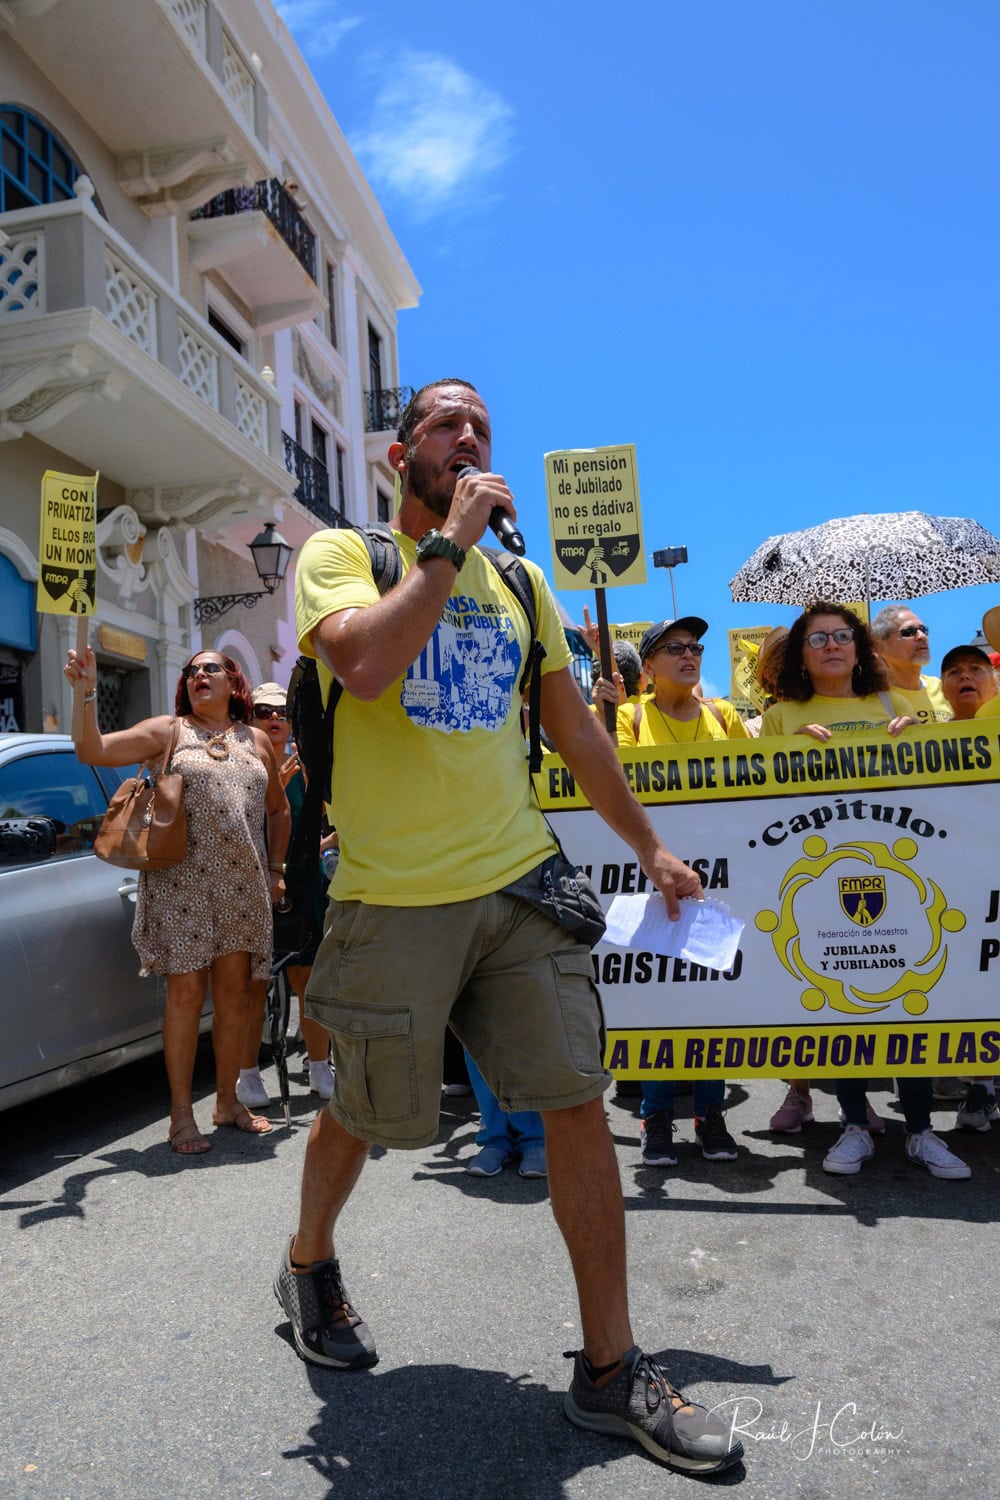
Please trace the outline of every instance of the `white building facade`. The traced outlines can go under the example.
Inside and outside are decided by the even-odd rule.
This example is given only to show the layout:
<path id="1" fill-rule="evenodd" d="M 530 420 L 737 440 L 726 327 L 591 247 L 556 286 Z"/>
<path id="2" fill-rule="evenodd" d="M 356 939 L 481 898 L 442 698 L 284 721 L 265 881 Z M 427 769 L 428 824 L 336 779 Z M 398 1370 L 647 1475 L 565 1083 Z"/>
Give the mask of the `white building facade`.
<path id="1" fill-rule="evenodd" d="M 397 359 L 397 314 L 417 303 L 420 289 L 315 81 L 269 0 L 2 0 L 0 24 L 0 728 L 68 728 L 71 704 L 60 668 L 76 622 L 34 611 L 42 472 L 99 472 L 97 609 L 89 628 L 99 667 L 99 710 L 105 731 L 172 707 L 179 666 L 199 647 L 233 654 L 252 680 L 287 680 L 295 654 L 290 588 L 298 549 L 315 528 L 389 516 L 394 490 L 384 454 L 407 396 Z M 220 611 L 209 599 L 262 592 L 247 546 L 270 520 L 294 550 L 287 580 L 271 595 Z"/>

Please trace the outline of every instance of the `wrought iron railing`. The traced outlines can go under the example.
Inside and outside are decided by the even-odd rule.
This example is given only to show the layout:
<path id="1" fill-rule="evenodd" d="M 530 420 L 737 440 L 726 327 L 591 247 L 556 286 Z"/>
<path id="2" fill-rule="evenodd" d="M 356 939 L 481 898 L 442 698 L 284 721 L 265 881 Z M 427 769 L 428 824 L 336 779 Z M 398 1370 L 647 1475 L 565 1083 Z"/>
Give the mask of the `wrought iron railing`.
<path id="1" fill-rule="evenodd" d="M 366 412 L 366 432 L 379 432 L 398 429 L 402 413 L 414 394 L 413 387 L 406 386 L 395 388 L 384 388 L 365 392 Z"/>
<path id="2" fill-rule="evenodd" d="M 207 219 L 254 211 L 265 213 L 311 278 L 316 281 L 315 236 L 306 223 L 290 195 L 277 179 L 265 179 L 251 186 L 231 189 L 218 195 L 192 213 L 192 218 Z"/>
<path id="3" fill-rule="evenodd" d="M 285 466 L 289 473 L 295 476 L 297 482 L 294 497 L 329 527 L 348 527 L 350 523 L 345 515 L 330 503 L 330 477 L 327 467 L 301 447 L 289 433 L 282 432 Z"/>

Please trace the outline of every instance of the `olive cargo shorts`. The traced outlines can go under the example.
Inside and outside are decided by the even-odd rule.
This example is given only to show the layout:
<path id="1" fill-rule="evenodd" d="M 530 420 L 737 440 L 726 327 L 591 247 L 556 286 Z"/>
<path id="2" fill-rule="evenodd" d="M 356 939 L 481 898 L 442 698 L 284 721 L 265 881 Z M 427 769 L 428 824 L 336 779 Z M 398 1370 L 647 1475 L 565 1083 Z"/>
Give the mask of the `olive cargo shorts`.
<path id="1" fill-rule="evenodd" d="M 604 1018 L 593 976 L 590 950 L 534 908 L 503 890 L 467 901 L 429 907 L 390 907 L 331 900 L 322 941 L 307 989 L 306 1014 L 331 1031 L 336 1081 L 330 1112 L 353 1135 L 386 1147 L 418 1148 L 433 1142 L 438 1132 L 445 1027 L 449 1023 L 475 1060 L 505 1111 L 550 1110 L 581 1104 L 601 1095 L 612 1079 L 604 1067 Z"/>

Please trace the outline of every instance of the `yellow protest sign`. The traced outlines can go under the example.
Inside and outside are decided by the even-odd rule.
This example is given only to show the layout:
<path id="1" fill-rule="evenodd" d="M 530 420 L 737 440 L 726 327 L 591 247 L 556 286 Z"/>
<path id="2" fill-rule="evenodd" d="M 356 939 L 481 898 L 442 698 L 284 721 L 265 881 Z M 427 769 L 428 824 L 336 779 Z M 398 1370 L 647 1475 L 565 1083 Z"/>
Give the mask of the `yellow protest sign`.
<path id="1" fill-rule="evenodd" d="M 759 685 L 756 674 L 758 653 L 761 645 L 771 632 L 771 627 L 754 627 L 747 629 L 729 630 L 728 634 L 731 668 L 730 700 L 740 713 L 763 711 L 766 696 Z"/>
<path id="2" fill-rule="evenodd" d="M 852 601 L 846 602 L 842 601 L 845 607 L 849 609 L 857 615 L 865 625 L 870 625 L 870 607 L 868 601 Z"/>
<path id="3" fill-rule="evenodd" d="M 652 624 L 652 621 L 617 624 L 611 623 L 609 627 L 612 642 L 619 641 L 628 641 L 638 649 L 642 637 Z"/>
<path id="4" fill-rule="evenodd" d="M 546 483 L 554 564 L 554 584 L 557 589 L 593 589 L 645 583 L 647 579 L 642 531 L 635 444 L 599 448 L 555 451 L 545 455 Z"/>
<path id="5" fill-rule="evenodd" d="M 82 476 L 46 471 L 42 477 L 37 609 L 42 612 L 64 615 L 86 616 L 94 612 L 96 600 L 96 494 L 98 475 Z"/>

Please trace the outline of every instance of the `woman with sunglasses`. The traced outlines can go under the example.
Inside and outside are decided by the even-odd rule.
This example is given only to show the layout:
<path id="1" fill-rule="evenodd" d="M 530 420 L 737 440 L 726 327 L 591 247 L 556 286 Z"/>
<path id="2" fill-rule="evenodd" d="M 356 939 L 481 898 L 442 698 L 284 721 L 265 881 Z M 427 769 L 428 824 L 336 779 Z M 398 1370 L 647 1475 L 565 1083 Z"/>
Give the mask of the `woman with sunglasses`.
<path id="1" fill-rule="evenodd" d="M 784 660 L 776 683 L 781 700 L 765 711 L 760 737 L 800 734 L 825 742 L 835 734 L 877 729 L 896 736 L 917 722 L 906 699 L 889 689 L 886 673 L 865 623 L 846 606 L 817 600 L 794 622 L 785 641 Z M 965 1178 L 971 1172 L 931 1130 L 932 1079 L 900 1077 L 896 1083 L 907 1132 L 906 1156 L 939 1178 Z M 825 1171 L 837 1175 L 854 1175 L 874 1153 L 872 1134 L 885 1132 L 885 1122 L 868 1103 L 865 1079 L 851 1077 L 837 1082 L 836 1091 L 844 1131 L 822 1162 Z M 770 1120 L 771 1131 L 795 1134 L 814 1119 L 808 1080 L 792 1079 L 784 1102 Z"/>
<path id="2" fill-rule="evenodd" d="M 638 653 L 653 690 L 637 704 L 626 702 L 617 710 L 618 745 L 688 744 L 700 741 L 750 737 L 731 703 L 707 701 L 698 696 L 703 649 L 701 638 L 709 629 L 706 620 L 690 616 L 658 623 L 644 633 Z M 679 1162 L 673 1142 L 676 1084 L 674 1080 L 646 1080 L 642 1086 L 640 1142 L 642 1162 L 647 1166 L 672 1167 Z M 729 1161 L 737 1158 L 737 1146 L 727 1128 L 723 1111 L 725 1080 L 713 1078 L 695 1081 L 693 1091 L 694 1132 L 707 1161 Z"/>
<path id="3" fill-rule="evenodd" d="M 283 862 L 289 834 L 289 810 L 268 735 L 249 723 L 252 707 L 249 686 L 235 661 L 214 651 L 201 651 L 183 667 L 176 691 L 175 716 L 180 721 L 177 743 L 169 768 L 181 775 L 189 846 L 184 860 L 168 869 L 140 872 L 132 937 L 144 972 L 165 974 L 164 1053 L 171 1095 L 169 1146 L 180 1155 L 199 1155 L 211 1147 L 194 1119 L 192 1084 L 200 1016 L 209 988 L 212 994 L 216 1087 L 213 1123 L 255 1134 L 269 1133 L 271 1126 L 236 1099 L 236 1083 L 246 1035 L 251 981 L 269 976 L 272 950 L 271 907 L 284 893 Z M 89 647 L 83 659 L 70 649 L 65 670 L 69 682 L 85 684 L 82 732 L 74 747 L 84 764 L 115 766 L 158 762 L 170 745 L 175 721 L 169 714 L 149 718 L 124 731 L 102 734 L 96 719 L 96 660 Z M 263 848 L 266 817 L 269 846 Z"/>
<path id="4" fill-rule="evenodd" d="M 728 701 L 705 700 L 699 696 L 702 652 L 701 637 L 708 631 L 707 621 L 690 615 L 673 621 L 667 619 L 649 628 L 640 641 L 639 654 L 653 692 L 639 704 L 624 703 L 618 711 L 618 740 L 620 745 L 653 745 L 690 743 L 700 740 L 750 737 L 738 713 Z"/>

